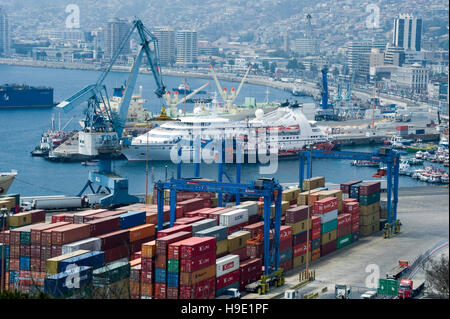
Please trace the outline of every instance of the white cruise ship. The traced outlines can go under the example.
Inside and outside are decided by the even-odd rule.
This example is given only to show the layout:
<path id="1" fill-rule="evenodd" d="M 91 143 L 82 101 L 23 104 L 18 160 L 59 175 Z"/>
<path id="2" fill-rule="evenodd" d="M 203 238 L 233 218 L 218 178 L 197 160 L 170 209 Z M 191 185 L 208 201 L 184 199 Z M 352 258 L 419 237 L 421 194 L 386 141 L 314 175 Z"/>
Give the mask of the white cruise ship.
<path id="1" fill-rule="evenodd" d="M 271 141 L 276 144 L 280 155 L 287 154 L 297 151 L 308 145 L 328 141 L 324 132 L 313 122 L 309 122 L 300 108 L 281 107 L 266 114 L 261 110 L 257 110 L 255 119 L 247 121 L 233 121 L 227 118 L 198 116 L 183 117 L 176 121 L 170 121 L 143 134 L 132 139 L 130 146 L 124 146 L 121 153 L 130 161 L 171 161 L 171 150 L 178 142 L 189 140 L 196 132 L 200 132 L 200 139 L 205 143 L 225 136 L 227 129 L 234 129 L 232 137 L 240 136 L 247 140 L 246 132 L 256 132 L 256 143 L 244 143 L 244 154 L 250 154 L 256 151 L 250 144 L 262 145 L 261 137 L 266 139 L 267 145 Z M 185 162 L 193 159 L 193 144 L 182 143 L 182 158 Z M 269 132 L 278 127 L 278 134 L 275 138 Z M 217 154 L 212 154 L 213 159 L 217 159 Z M 264 136 L 260 133 L 264 131 Z"/>

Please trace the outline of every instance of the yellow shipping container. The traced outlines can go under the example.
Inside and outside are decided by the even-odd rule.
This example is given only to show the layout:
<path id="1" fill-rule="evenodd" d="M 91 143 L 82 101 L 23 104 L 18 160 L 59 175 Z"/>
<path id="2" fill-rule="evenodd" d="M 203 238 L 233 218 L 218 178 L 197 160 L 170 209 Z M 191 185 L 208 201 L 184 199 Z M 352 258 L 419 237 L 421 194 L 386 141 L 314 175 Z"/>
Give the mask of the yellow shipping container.
<path id="1" fill-rule="evenodd" d="M 289 201 L 289 202 L 293 200 L 297 199 L 298 195 L 300 191 L 298 188 L 293 188 L 291 189 L 283 190 L 282 195 L 282 200 L 285 201 Z"/>
<path id="2" fill-rule="evenodd" d="M 380 203 L 378 202 L 376 202 L 370 205 L 360 205 L 360 216 L 366 216 L 380 211 Z"/>
<path id="3" fill-rule="evenodd" d="M 13 208 L 15 208 L 15 201 L 4 200 L 0 199 L 0 208 L 5 208 L 9 211 Z"/>
<path id="4" fill-rule="evenodd" d="M 312 191 L 305 191 L 301 193 L 299 193 L 297 201 L 297 203 L 299 206 L 302 205 L 308 205 L 308 196 L 309 194 L 313 194 L 319 192 L 320 192 L 320 190 L 314 189 L 310 190 Z"/>
<path id="5" fill-rule="evenodd" d="M 293 268 L 296 268 L 300 266 L 306 264 L 307 254 L 310 262 L 311 260 L 311 252 L 308 252 L 308 254 L 305 253 L 305 254 L 298 256 L 294 258 L 293 259 Z"/>
<path id="6" fill-rule="evenodd" d="M 156 246 L 156 241 L 152 241 L 142 244 L 141 249 L 142 252 L 141 253 L 142 257 L 147 258 L 151 258 L 155 256 Z"/>
<path id="7" fill-rule="evenodd" d="M 226 240 L 224 240 L 216 242 L 216 255 L 219 255 L 227 252 L 228 250 L 228 239 Z"/>
<path id="8" fill-rule="evenodd" d="M 25 213 L 20 213 L 10 216 L 8 216 L 9 224 L 10 226 L 17 227 L 31 224 L 32 219 L 31 218 L 31 214 L 29 213 L 23 212 Z"/>
<path id="9" fill-rule="evenodd" d="M 378 232 L 380 227 L 380 223 L 378 222 L 375 223 L 370 225 L 364 226 L 360 226 L 360 227 L 359 231 L 361 236 L 367 236 L 372 234 Z"/>
<path id="10" fill-rule="evenodd" d="M 51 275 L 53 274 L 57 274 L 58 272 L 58 266 L 59 262 L 66 259 L 84 254 L 89 252 L 89 250 L 77 250 L 77 251 L 70 253 L 65 254 L 55 257 L 46 260 L 46 273 Z"/>
<path id="11" fill-rule="evenodd" d="M 387 209 L 380 209 L 380 219 L 387 219 Z"/>
<path id="12" fill-rule="evenodd" d="M 216 276 L 216 264 L 212 265 L 207 267 L 199 270 L 192 273 L 187 273 L 181 272 L 180 275 L 180 284 L 183 285 L 192 285 L 202 281 Z"/>
<path id="13" fill-rule="evenodd" d="M 211 206 L 212 208 L 217 207 L 218 207 L 218 199 L 217 197 L 213 197 L 212 199 L 211 197 Z"/>
<path id="14" fill-rule="evenodd" d="M 228 242 L 228 252 L 232 252 L 236 250 L 240 249 L 246 246 L 247 240 L 251 239 L 251 233 L 247 231 L 239 231 L 241 232 L 234 233 L 228 236 L 227 240 Z"/>
<path id="15" fill-rule="evenodd" d="M 380 214 L 376 212 L 377 213 L 375 213 L 368 215 L 364 215 L 359 217 L 359 222 L 360 226 L 366 226 L 371 225 L 380 221 Z"/>
<path id="16" fill-rule="evenodd" d="M 308 230 L 308 226 L 310 230 L 311 228 L 311 218 L 309 219 L 295 223 L 286 223 L 287 226 L 291 226 L 294 235 L 301 233 Z"/>
<path id="17" fill-rule="evenodd" d="M 321 176 L 319 177 L 311 177 L 313 178 L 303 180 L 303 189 L 306 190 L 313 189 L 321 187 L 325 187 L 325 177 Z"/>
<path id="18" fill-rule="evenodd" d="M 321 244 L 322 246 L 332 241 L 337 239 L 337 231 L 336 229 L 329 232 L 325 233 L 324 232 L 321 236 Z"/>

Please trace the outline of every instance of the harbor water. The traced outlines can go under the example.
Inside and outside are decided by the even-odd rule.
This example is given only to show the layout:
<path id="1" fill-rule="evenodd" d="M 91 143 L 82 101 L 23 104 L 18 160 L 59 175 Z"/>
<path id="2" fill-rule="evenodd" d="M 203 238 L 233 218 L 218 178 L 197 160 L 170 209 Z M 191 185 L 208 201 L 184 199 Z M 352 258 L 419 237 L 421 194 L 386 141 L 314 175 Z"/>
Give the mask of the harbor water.
<path id="1" fill-rule="evenodd" d="M 46 195 L 76 195 L 83 187 L 87 180 L 89 170 L 96 168 L 92 166 L 84 166 L 79 163 L 68 163 L 52 162 L 39 157 L 32 157 L 30 153 L 39 142 L 42 133 L 50 127 L 52 114 L 54 113 L 57 127 L 59 118 L 62 126 L 75 114 L 75 118 L 64 130 L 80 130 L 78 121 L 83 119 L 84 104 L 74 109 L 61 112 L 55 108 L 35 109 L 0 109 L 0 171 L 5 172 L 15 168 L 19 173 L 8 192 L 19 193 L 23 196 Z M 55 101 L 59 102 L 68 97 L 89 84 L 95 83 L 100 73 L 95 71 L 36 68 L 0 65 L 0 83 L 22 83 L 38 86 L 50 86 L 54 88 Z M 325 176 L 327 182 L 336 183 L 358 179 L 376 179 L 371 176 L 376 173 L 376 168 L 350 166 L 351 160 L 317 159 L 313 161 L 312 176 Z M 129 179 L 130 193 L 145 193 L 146 175 L 146 162 L 129 162 L 125 160 L 116 160 L 113 164 L 116 173 Z M 159 112 L 161 104 L 153 92 L 156 88 L 151 75 L 143 74 L 138 77 L 135 93 L 137 93 L 139 86 L 143 86 L 143 97 L 149 101 L 143 106 L 154 114 Z M 298 160 L 280 160 L 276 173 L 264 177 L 275 177 L 281 183 L 298 183 Z M 176 166 L 171 162 L 149 162 L 149 181 L 170 178 L 176 174 Z M 308 97 L 294 97 L 287 92 L 269 88 L 269 101 L 284 101 L 288 99 L 304 103 L 306 116 L 311 120 L 313 101 Z M 254 96 L 257 102 L 263 102 L 266 98 L 266 88 L 245 83 L 235 104 L 243 104 L 246 96 Z M 252 182 L 259 174 L 260 164 L 243 164 L 241 182 Z M 127 77 L 127 73 L 116 73 L 112 72 L 104 83 L 109 91 L 123 84 Z M 217 165 L 202 164 L 200 168 L 201 177 L 217 179 Z M 213 93 L 216 87 L 212 79 L 191 78 L 188 82 L 192 88 L 196 88 L 209 81 L 210 85 L 204 89 Z M 400 176 L 400 188 L 427 184 L 406 176 Z M 176 87 L 183 82 L 183 78 L 165 76 L 164 80 L 168 89 Z M 192 164 L 183 164 L 183 177 L 194 177 L 194 168 Z M 345 147 L 344 150 L 372 152 L 376 149 L 372 146 Z M 235 176 L 235 166 L 228 164 L 225 169 L 229 176 L 234 180 Z M 222 81 L 222 86 L 229 88 L 238 86 L 240 84 Z M 191 112 L 193 104 L 186 104 L 186 110 Z"/>

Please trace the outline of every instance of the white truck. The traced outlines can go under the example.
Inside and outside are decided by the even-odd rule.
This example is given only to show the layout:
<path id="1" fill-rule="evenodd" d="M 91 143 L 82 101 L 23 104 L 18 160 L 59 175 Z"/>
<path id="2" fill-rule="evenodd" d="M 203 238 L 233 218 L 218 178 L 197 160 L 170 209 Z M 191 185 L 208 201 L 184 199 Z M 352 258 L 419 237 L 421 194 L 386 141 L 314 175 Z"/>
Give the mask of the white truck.
<path id="1" fill-rule="evenodd" d="M 227 289 L 224 294 L 216 298 L 217 299 L 240 299 L 241 297 L 241 295 L 238 289 L 234 288 L 229 288 L 231 289 Z"/>

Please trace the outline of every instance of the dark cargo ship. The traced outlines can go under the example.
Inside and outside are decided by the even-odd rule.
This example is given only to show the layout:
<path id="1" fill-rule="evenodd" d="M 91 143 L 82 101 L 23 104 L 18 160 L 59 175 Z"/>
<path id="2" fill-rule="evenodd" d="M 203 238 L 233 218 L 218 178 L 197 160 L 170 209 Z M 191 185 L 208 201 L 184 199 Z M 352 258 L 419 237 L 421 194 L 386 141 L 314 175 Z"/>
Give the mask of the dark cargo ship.
<path id="1" fill-rule="evenodd" d="M 32 87 L 27 85 L 19 84 L 7 84 L 3 85 L 0 85 L 0 108 L 29 108 L 52 107 L 54 106 L 53 93 L 53 88 L 45 87 Z"/>

